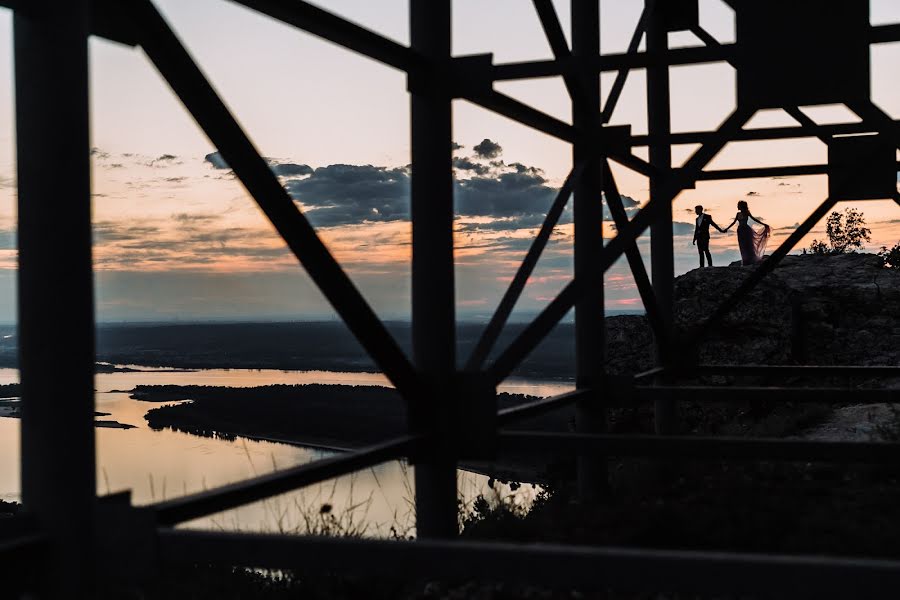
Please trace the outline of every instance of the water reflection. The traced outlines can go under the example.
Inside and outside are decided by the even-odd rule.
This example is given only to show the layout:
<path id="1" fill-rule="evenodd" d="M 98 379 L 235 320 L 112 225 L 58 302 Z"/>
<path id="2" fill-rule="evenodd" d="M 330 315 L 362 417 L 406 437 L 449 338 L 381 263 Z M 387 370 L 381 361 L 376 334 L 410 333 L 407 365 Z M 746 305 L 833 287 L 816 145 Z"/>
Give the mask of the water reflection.
<path id="1" fill-rule="evenodd" d="M 263 441 L 211 439 L 169 430 L 155 432 L 147 427 L 143 414 L 156 405 L 129 399 L 127 391 L 138 385 L 205 385 L 247 387 L 263 385 L 316 383 L 354 385 L 388 385 L 383 375 L 374 373 L 298 372 L 222 369 L 191 371 L 157 369 L 97 374 L 96 410 L 110 414 L 106 419 L 136 426 L 131 430 L 96 428 L 98 463 L 98 492 L 102 494 L 131 489 L 135 504 L 144 504 L 206 489 L 329 456 L 328 451 Z M 191 522 L 185 526 L 233 530 L 302 533 L 327 527 L 340 527 L 368 535 L 388 535 L 392 529 L 401 535 L 414 533 L 412 478 L 415 469 L 398 460 L 354 474 Z M 19 420 L 0 417 L 0 499 L 19 500 Z M 512 502 L 529 504 L 537 489 L 524 485 L 513 494 L 507 486 L 498 483 L 492 491 L 485 476 L 460 470 L 458 476 L 461 499 L 466 505 L 481 493 L 509 497 Z M 546 396 L 572 390 L 572 383 L 511 380 L 501 387 L 502 391 Z M 18 372 L 13 369 L 0 369 L 0 384 L 18 382 Z"/>

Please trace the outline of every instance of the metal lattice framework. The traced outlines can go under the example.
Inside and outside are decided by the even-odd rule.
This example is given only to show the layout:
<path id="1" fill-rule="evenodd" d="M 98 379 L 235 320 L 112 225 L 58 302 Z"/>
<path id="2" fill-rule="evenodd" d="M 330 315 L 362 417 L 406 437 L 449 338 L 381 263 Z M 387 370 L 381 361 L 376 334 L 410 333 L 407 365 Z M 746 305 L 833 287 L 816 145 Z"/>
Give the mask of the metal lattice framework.
<path id="1" fill-rule="evenodd" d="M 696 0 L 648 0 L 626 53 L 600 54 L 599 0 L 572 0 L 571 48 L 550 0 L 532 0 L 553 53 L 553 60 L 494 65 L 491 56 L 451 56 L 451 0 L 410 0 L 411 46 L 401 45 L 301 0 L 233 0 L 240 4 L 408 74 L 412 122 L 413 358 L 403 352 L 292 200 L 151 0 L 0 0 L 14 11 L 19 218 L 19 327 L 22 398 L 22 485 L 25 516 L 2 522 L 0 550 L 45 564 L 48 594 L 74 597 L 89 589 L 98 562 L 134 581 L 169 563 L 196 562 L 278 567 L 304 566 L 363 574 L 399 564 L 424 576 L 528 580 L 551 585 L 759 592 L 778 586 L 785 594 L 856 595 L 900 587 L 900 561 L 617 548 L 457 542 L 456 471 L 460 457 L 488 457 L 497 449 L 536 448 L 577 454 L 580 495 L 587 500 L 604 491 L 607 456 L 890 462 L 900 461 L 900 444 L 621 435 L 604 434 L 605 408 L 616 403 L 655 402 L 658 434 L 671 432 L 675 400 L 689 392 L 693 401 L 723 400 L 715 388 L 678 386 L 671 377 L 679 373 L 820 374 L 820 367 L 711 367 L 690 362 L 693 349 L 840 200 L 892 199 L 900 203 L 896 187 L 899 125 L 869 100 L 869 45 L 900 40 L 900 25 L 871 26 L 864 0 L 832 2 L 826 11 L 811 0 L 727 0 L 737 14 L 737 42 L 723 45 L 699 26 Z M 346 454 L 145 507 L 131 507 L 128 494 L 96 498 L 93 417 L 94 322 L 92 280 L 88 115 L 87 40 L 91 34 L 141 48 L 215 146 L 340 316 L 408 403 L 412 426 L 407 435 Z M 523 262 L 463 371 L 456 370 L 455 343 L 451 101 L 460 98 L 572 145 L 574 165 Z M 673 292 L 672 201 L 698 181 L 827 173 L 830 195 L 718 308 L 698 331 L 672 352 Z M 399 542 L 174 530 L 176 524 L 405 456 L 416 464 L 417 542 Z M 624 254 L 628 261 L 659 347 L 659 367 L 623 383 L 604 375 L 603 273 Z M 577 391 L 498 412 L 495 389 L 573 306 L 576 314 Z M 671 133 L 669 112 L 669 66 L 727 61 L 738 71 L 738 106 L 715 131 Z M 487 360 L 570 195 L 575 205 L 575 277 L 489 365 Z M 730 141 L 817 138 L 829 146 L 828 165 L 712 170 L 706 166 Z M 492 89 L 496 81 L 562 76 L 574 107 L 572 124 L 564 122 Z M 631 69 L 647 69 L 648 134 L 608 125 Z M 577 433 L 507 432 L 504 425 L 573 403 L 577 408 Z M 650 201 L 629 221 L 610 167 L 610 160 L 650 178 Z M 774 400 L 844 403 L 852 393 L 846 389 L 764 388 Z M 858 124 L 817 125 L 800 109 L 801 105 L 843 103 L 862 119 Z M 744 129 L 758 109 L 781 107 L 799 123 L 794 127 Z M 70 184 L 66 199 L 60 199 L 39 158 L 53 147 L 60 177 Z M 828 367 L 828 374 L 895 376 L 900 367 Z M 705 46 L 668 49 L 668 32 L 692 31 Z M 604 192 L 618 234 L 603 245 L 601 199 Z M 647 274 L 636 241 L 648 228 L 652 234 L 652 273 Z M 683 166 L 672 168 L 671 145 L 700 144 Z M 896 390 L 868 390 L 866 401 L 899 401 Z M 601 109 L 599 74 L 618 74 Z M 729 388 L 728 401 L 753 397 L 761 388 Z M 649 162 L 632 154 L 635 147 L 649 147 Z"/>

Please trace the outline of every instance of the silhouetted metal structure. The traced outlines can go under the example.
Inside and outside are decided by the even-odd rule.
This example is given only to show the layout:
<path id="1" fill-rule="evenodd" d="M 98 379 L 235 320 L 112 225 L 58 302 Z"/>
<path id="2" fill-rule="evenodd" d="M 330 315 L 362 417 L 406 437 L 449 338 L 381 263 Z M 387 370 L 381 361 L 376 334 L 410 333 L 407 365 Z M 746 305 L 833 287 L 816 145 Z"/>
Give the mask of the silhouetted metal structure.
<path id="1" fill-rule="evenodd" d="M 301 0 L 234 0 L 240 4 L 407 73 L 412 117 L 413 326 L 414 357 L 407 358 L 307 221 L 150 0 L 0 0 L 14 11 L 19 203 L 19 317 L 23 395 L 22 486 L 26 516 L 3 522 L 1 550 L 44 560 L 48 595 L 77 596 L 90 590 L 98 562 L 136 581 L 168 563 L 197 562 L 272 567 L 312 566 L 361 574 L 399 565 L 425 576 L 527 580 L 568 586 L 754 592 L 777 586 L 786 594 L 858 595 L 900 588 L 900 561 L 617 548 L 457 542 L 455 470 L 459 457 L 488 457 L 495 447 L 566 451 L 579 455 L 579 488 L 586 498 L 604 492 L 606 456 L 893 462 L 900 460 L 900 445 L 666 436 L 621 436 L 604 434 L 605 408 L 616 403 L 657 402 L 658 433 L 671 432 L 676 400 L 688 391 L 693 399 L 722 399 L 717 388 L 678 386 L 672 376 L 687 373 L 898 375 L 900 368 L 717 366 L 694 365 L 689 350 L 759 283 L 838 201 L 894 198 L 900 128 L 870 100 L 869 45 L 900 40 L 900 25 L 870 26 L 867 2 L 848 0 L 824 4 L 810 0 L 725 0 L 736 10 L 737 42 L 722 45 L 700 27 L 696 0 L 648 0 L 627 53 L 600 54 L 598 0 L 572 0 L 572 48 L 568 45 L 551 0 L 532 1 L 555 57 L 551 60 L 494 65 L 490 56 L 451 57 L 451 0 L 410 0 L 411 47 L 401 45 Z M 91 34 L 142 48 L 363 346 L 410 404 L 410 434 L 353 452 L 146 507 L 131 507 L 128 494 L 96 498 L 93 423 L 93 320 L 86 42 Z M 573 145 L 573 167 L 529 253 L 463 372 L 455 367 L 451 100 L 461 98 Z M 672 200 L 698 181 L 827 173 L 830 195 L 719 308 L 677 354 L 672 352 Z M 177 524 L 404 456 L 416 463 L 417 542 L 397 542 L 175 530 Z M 659 346 L 660 367 L 616 385 L 604 374 L 603 272 L 626 255 Z M 496 388 L 573 306 L 576 312 L 577 391 L 497 412 Z M 493 362 L 484 366 L 570 194 L 575 197 L 575 278 Z M 670 132 L 668 67 L 723 61 L 737 67 L 738 106 L 716 131 Z M 730 141 L 789 139 L 815 137 L 829 145 L 826 165 L 710 170 L 706 166 Z M 562 75 L 573 103 L 572 125 L 493 90 L 493 82 Z M 648 134 L 607 124 L 632 69 L 647 69 Z M 506 432 L 503 425 L 570 404 L 578 405 L 578 433 Z M 651 201 L 628 221 L 608 161 L 650 177 Z M 800 105 L 844 103 L 862 119 L 860 123 L 819 126 L 799 109 Z M 771 399 L 820 402 L 847 401 L 849 390 L 766 388 Z M 799 126 L 743 129 L 757 110 L 778 107 L 789 111 Z M 53 148 L 58 177 L 69 185 L 63 200 L 41 164 L 47 148 Z M 649 227 L 652 231 L 652 285 L 635 242 Z M 692 31 L 705 46 L 668 49 L 669 31 Z M 603 246 L 601 192 L 605 195 L 619 234 Z M 680 168 L 672 168 L 671 145 L 701 144 Z M 599 73 L 618 72 L 606 104 L 601 109 Z M 867 400 L 899 401 L 896 391 L 863 391 Z M 729 388 L 729 401 L 759 394 L 759 388 Z M 631 154 L 634 147 L 649 147 L 649 162 Z"/>

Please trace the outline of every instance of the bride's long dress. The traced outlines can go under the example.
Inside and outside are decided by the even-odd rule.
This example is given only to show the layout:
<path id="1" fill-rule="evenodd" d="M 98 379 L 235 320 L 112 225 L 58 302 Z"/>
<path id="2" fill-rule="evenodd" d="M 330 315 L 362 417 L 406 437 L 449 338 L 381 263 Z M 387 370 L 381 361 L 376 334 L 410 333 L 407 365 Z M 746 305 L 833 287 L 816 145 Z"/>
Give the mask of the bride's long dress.
<path id="1" fill-rule="evenodd" d="M 738 221 L 737 236 L 743 266 L 756 264 L 762 261 L 769 236 L 769 227 L 765 226 L 759 230 L 755 230 L 749 223 L 749 216 L 739 212 L 736 217 Z"/>

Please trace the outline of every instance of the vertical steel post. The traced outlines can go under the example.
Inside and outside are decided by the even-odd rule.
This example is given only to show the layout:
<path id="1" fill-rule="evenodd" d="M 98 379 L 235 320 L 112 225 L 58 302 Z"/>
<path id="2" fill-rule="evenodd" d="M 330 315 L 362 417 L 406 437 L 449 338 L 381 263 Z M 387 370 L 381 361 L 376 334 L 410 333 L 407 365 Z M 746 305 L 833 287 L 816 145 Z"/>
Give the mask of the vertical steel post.
<path id="1" fill-rule="evenodd" d="M 581 69 L 578 91 L 573 97 L 573 123 L 577 131 L 577 138 L 573 148 L 573 159 L 576 165 L 581 160 L 588 160 L 585 171 L 574 186 L 574 263 L 575 277 L 592 283 L 592 287 L 575 306 L 576 360 L 577 387 L 595 389 L 596 393 L 578 403 L 576 410 L 576 429 L 583 433 L 598 433 L 606 430 L 606 411 L 602 404 L 602 395 L 605 343 L 604 287 L 602 278 L 597 278 L 595 272 L 603 246 L 602 199 L 603 179 L 603 162 L 597 151 L 600 120 L 600 77 L 590 68 L 600 51 L 599 16 L 599 0 L 572 0 L 572 55 Z M 579 495 L 582 500 L 596 499 L 607 488 L 607 466 L 605 456 L 580 455 L 578 459 L 578 481 Z"/>
<path id="2" fill-rule="evenodd" d="M 647 92 L 648 132 L 651 137 L 649 152 L 650 163 L 664 176 L 668 174 L 672 166 L 671 145 L 668 140 L 660 142 L 660 137 L 666 138 L 671 132 L 669 66 L 663 62 L 668 48 L 668 34 L 662 11 L 654 7 L 665 0 L 651 0 L 646 3 L 648 13 L 647 52 L 653 56 L 652 63 L 647 70 Z M 673 219 L 671 202 L 665 202 L 656 220 L 651 226 L 651 276 L 663 327 L 671 331 L 673 323 L 674 289 Z M 655 402 L 655 422 L 657 433 L 666 433 L 673 431 L 675 418 L 675 406 L 670 400 L 662 399 Z M 650 177 L 650 198 L 656 198 L 661 192 L 662 182 L 659 177 Z M 667 350 L 658 340 L 658 362 L 664 365 L 669 359 Z"/>
<path id="3" fill-rule="evenodd" d="M 411 47 L 433 63 L 429 71 L 410 73 L 411 109 L 411 204 L 413 247 L 412 270 L 412 326 L 414 361 L 429 388 L 434 392 L 431 397 L 414 399 L 420 407 L 413 418 L 417 426 L 435 433 L 436 442 L 415 465 L 415 479 L 417 534 L 422 537 L 449 537 L 457 534 L 456 461 L 439 438 L 442 434 L 442 416 L 447 414 L 447 406 L 440 404 L 457 401 L 449 394 L 456 366 L 455 305 L 453 242 L 452 109 L 445 73 L 451 54 L 451 0 L 410 0 Z"/>
<path id="4" fill-rule="evenodd" d="M 22 500 L 25 510 L 35 517 L 51 544 L 45 572 L 46 596 L 87 597 L 94 581 L 95 442 L 94 437 L 94 318 L 91 243 L 91 206 L 88 83 L 88 0 L 36 0 L 14 14 L 18 200 L 18 332 L 20 373 L 22 388 L 21 451 Z"/>

